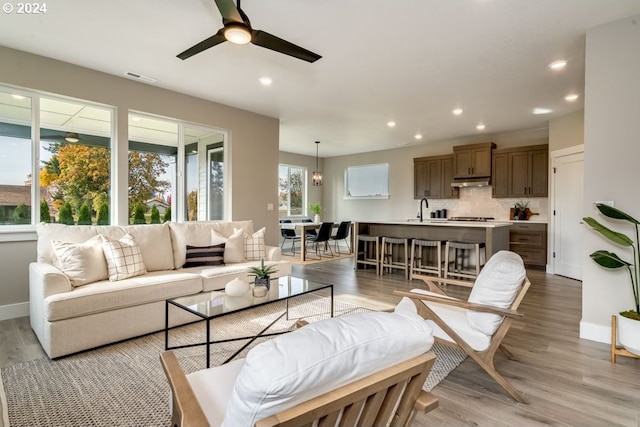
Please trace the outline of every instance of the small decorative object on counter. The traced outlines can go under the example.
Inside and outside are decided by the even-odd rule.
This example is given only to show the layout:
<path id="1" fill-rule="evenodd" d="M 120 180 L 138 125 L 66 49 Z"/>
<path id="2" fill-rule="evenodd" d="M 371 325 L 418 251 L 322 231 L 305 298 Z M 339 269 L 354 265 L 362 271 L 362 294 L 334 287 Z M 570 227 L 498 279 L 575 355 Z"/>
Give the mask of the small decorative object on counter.
<path id="1" fill-rule="evenodd" d="M 268 292 L 270 285 L 270 275 L 276 272 L 278 270 L 273 266 L 265 266 L 263 258 L 260 265 L 261 266 L 254 266 L 249 268 L 249 276 L 255 276 L 254 285 L 254 294 L 255 292 L 255 287 L 259 285 L 265 286 Z"/>
<path id="2" fill-rule="evenodd" d="M 513 219 L 516 220 L 526 220 L 528 219 L 527 212 L 529 204 L 528 200 L 527 202 L 520 201 L 515 204 L 514 211 L 514 215 Z"/>

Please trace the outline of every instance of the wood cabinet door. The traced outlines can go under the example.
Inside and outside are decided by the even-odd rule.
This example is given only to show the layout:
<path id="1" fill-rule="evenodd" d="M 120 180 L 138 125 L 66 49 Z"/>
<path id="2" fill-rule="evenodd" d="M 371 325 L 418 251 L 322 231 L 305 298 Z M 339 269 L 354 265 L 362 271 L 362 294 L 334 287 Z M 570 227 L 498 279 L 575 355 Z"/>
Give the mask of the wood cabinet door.
<path id="1" fill-rule="evenodd" d="M 505 152 L 506 153 L 493 154 L 492 165 L 492 197 L 498 198 L 503 197 L 509 197 L 509 153 Z"/>
<path id="2" fill-rule="evenodd" d="M 458 150 L 454 152 L 454 164 L 455 178 L 463 178 L 471 176 L 472 162 L 472 149 L 466 150 Z"/>
<path id="3" fill-rule="evenodd" d="M 548 150 L 544 149 L 534 150 L 529 152 L 529 187 L 528 196 L 535 197 L 548 197 Z"/>
<path id="4" fill-rule="evenodd" d="M 487 177 L 491 176 L 492 169 L 491 171 L 492 150 L 489 146 L 485 148 L 481 148 L 473 149 L 471 155 L 472 159 L 471 172 L 471 176 L 476 177 Z"/>
<path id="5" fill-rule="evenodd" d="M 527 151 L 509 152 L 509 169 L 508 173 L 509 177 L 509 185 L 508 192 L 511 197 L 528 196 L 529 178 L 529 158 Z"/>
<path id="6" fill-rule="evenodd" d="M 428 162 L 428 166 L 427 177 L 428 181 L 427 186 L 427 197 L 434 198 L 442 198 L 442 160 L 438 159 L 439 160 L 432 160 Z"/>
<path id="7" fill-rule="evenodd" d="M 443 199 L 458 198 L 459 196 L 459 189 L 450 186 L 453 181 L 454 175 L 454 161 L 453 156 L 442 160 L 442 179 L 441 186 L 442 190 L 441 194 Z"/>
<path id="8" fill-rule="evenodd" d="M 420 199 L 427 195 L 428 177 L 428 162 L 420 160 L 414 160 L 414 199 Z"/>

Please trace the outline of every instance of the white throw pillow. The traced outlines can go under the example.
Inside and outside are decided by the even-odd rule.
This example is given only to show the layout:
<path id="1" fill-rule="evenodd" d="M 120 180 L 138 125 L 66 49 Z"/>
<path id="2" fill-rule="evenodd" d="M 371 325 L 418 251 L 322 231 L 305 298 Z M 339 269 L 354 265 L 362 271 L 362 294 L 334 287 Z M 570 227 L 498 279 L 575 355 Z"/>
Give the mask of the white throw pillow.
<path id="1" fill-rule="evenodd" d="M 469 302 L 503 308 L 509 308 L 514 300 L 526 276 L 526 271 L 522 259 L 518 254 L 508 251 L 499 251 L 490 258 L 481 271 L 476 280 L 468 299 Z M 493 335 L 503 321 L 503 316 L 473 311 L 467 311 L 467 319 L 470 325 L 478 331 L 490 336 Z"/>
<path id="2" fill-rule="evenodd" d="M 82 243 L 71 243 L 52 240 L 51 245 L 55 254 L 54 265 L 65 273 L 73 286 L 80 286 L 102 280 L 106 280 L 108 276 L 107 264 L 103 250 L 101 237 L 98 235 Z"/>
<path id="3" fill-rule="evenodd" d="M 414 313 L 366 312 L 315 322 L 291 333 L 283 335 L 254 347 L 247 355 L 245 364 L 237 378 L 226 411 L 222 427 L 253 426 L 257 421 L 368 375 L 421 354 L 429 350 L 433 343 L 432 331 L 421 317 Z"/>
<path id="4" fill-rule="evenodd" d="M 266 249 L 265 248 L 265 239 L 264 237 L 265 229 L 264 227 L 250 235 L 244 235 L 244 250 L 246 261 L 260 260 L 265 258 Z"/>
<path id="5" fill-rule="evenodd" d="M 131 234 L 126 234 L 119 240 L 114 240 L 102 235 L 103 243 L 103 248 L 108 267 L 109 281 L 117 281 L 147 273 L 144 265 L 140 249 L 135 240 Z"/>
<path id="6" fill-rule="evenodd" d="M 244 239 L 245 232 L 241 229 L 237 229 L 227 238 L 212 228 L 211 233 L 211 245 L 217 245 L 221 243 L 225 243 L 224 262 L 225 264 L 245 262 Z"/>

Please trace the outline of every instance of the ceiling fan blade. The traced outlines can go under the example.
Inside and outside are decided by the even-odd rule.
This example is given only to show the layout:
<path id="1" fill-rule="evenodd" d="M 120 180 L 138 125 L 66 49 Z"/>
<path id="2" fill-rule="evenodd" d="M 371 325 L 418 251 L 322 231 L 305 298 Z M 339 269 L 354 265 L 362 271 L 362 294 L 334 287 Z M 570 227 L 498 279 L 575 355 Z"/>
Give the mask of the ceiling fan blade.
<path id="1" fill-rule="evenodd" d="M 232 0 L 214 0 L 223 18 L 223 22 L 226 24 L 229 21 L 243 23 L 243 19 L 238 9 Z"/>
<path id="2" fill-rule="evenodd" d="M 317 54 L 291 43 L 264 31 L 258 30 L 252 30 L 252 38 L 251 42 L 256 45 L 265 48 L 279 52 L 311 63 L 313 63 L 322 57 Z"/>
<path id="3" fill-rule="evenodd" d="M 190 57 L 214 46 L 226 41 L 226 39 L 223 34 L 223 29 L 220 29 L 216 34 L 208 38 L 177 55 L 178 58 L 184 60 Z"/>

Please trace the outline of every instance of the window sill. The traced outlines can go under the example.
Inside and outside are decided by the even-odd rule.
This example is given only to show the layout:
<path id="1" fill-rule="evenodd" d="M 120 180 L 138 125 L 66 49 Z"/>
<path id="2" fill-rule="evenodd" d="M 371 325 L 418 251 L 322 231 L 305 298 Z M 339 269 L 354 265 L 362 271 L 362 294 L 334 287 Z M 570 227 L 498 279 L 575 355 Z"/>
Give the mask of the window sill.
<path id="1" fill-rule="evenodd" d="M 28 226 L 23 226 L 17 227 L 9 226 L 0 228 L 0 243 L 5 242 L 30 241 L 37 241 L 37 234 L 34 226 L 30 225 Z"/>

